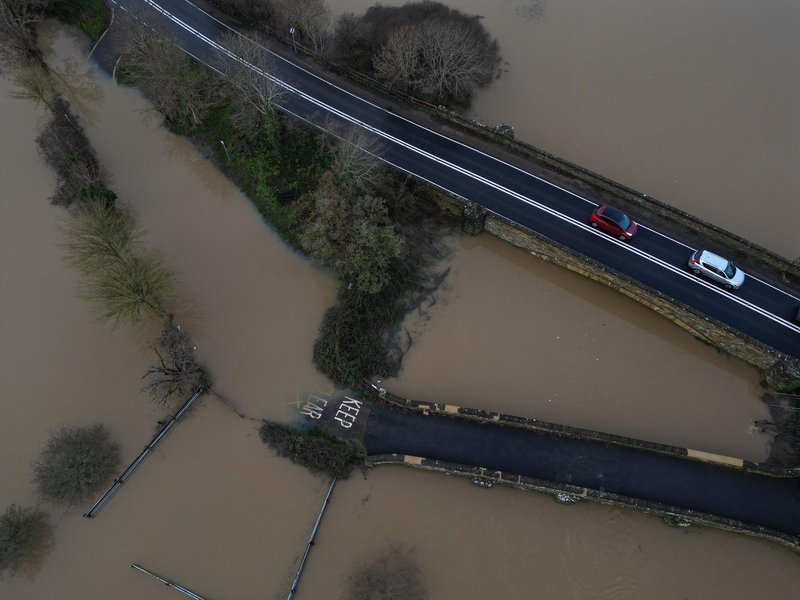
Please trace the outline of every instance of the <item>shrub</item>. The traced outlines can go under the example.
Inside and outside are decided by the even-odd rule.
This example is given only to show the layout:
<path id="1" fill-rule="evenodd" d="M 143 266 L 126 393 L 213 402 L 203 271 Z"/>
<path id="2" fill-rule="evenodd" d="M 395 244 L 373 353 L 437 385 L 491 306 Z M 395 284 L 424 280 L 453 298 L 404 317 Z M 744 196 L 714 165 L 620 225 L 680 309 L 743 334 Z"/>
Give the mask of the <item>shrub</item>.
<path id="1" fill-rule="evenodd" d="M 13 575 L 51 548 L 53 533 L 47 513 L 41 510 L 30 508 L 25 508 L 12 504 L 0 517 L 0 577 L 6 571 Z"/>
<path id="2" fill-rule="evenodd" d="M 87 499 L 90 494 L 94 493 L 119 465 L 120 459 L 119 445 L 110 441 L 108 431 L 101 423 L 89 427 L 63 428 L 52 434 L 34 468 L 34 478 L 39 494 L 44 500 L 57 504 L 72 506 Z"/>
<path id="3" fill-rule="evenodd" d="M 396 231 L 389 217 L 386 205 L 382 198 L 335 185 L 330 177 L 325 177 L 315 194 L 315 213 L 302 238 L 303 245 L 310 255 L 320 259 L 333 268 L 346 282 L 355 284 L 357 290 L 366 294 L 377 294 L 390 280 L 392 262 L 401 256 L 403 249 L 403 239 Z"/>
<path id="4" fill-rule="evenodd" d="M 95 305 L 96 312 L 102 319 L 111 321 L 116 325 L 123 322 L 136 326 L 153 318 L 163 318 L 174 297 L 174 275 L 165 265 L 157 253 L 146 250 L 141 242 L 142 235 L 129 211 L 112 206 L 106 193 L 89 194 L 84 205 L 68 220 L 65 238 L 66 260 L 78 269 L 82 277 L 83 295 Z"/>
<path id="5" fill-rule="evenodd" d="M 262 441 L 279 455 L 305 467 L 312 471 L 343 479 L 348 477 L 354 466 L 363 462 L 365 451 L 362 445 L 353 441 L 344 441 L 329 435 L 316 428 L 306 432 L 264 420 L 259 432 Z"/>

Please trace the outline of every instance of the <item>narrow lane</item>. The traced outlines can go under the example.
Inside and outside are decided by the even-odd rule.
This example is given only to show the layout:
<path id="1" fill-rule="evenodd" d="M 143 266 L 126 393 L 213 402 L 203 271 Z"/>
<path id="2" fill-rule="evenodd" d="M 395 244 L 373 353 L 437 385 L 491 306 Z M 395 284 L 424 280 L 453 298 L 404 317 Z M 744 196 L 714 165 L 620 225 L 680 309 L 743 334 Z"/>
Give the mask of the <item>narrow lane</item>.
<path id="1" fill-rule="evenodd" d="M 376 402 L 371 407 L 365 443 L 369 455 L 404 454 L 494 470 L 592 489 L 723 517 L 794 536 L 800 536 L 800 480 L 759 475 L 724 466 L 665 455 L 629 447 L 567 438 L 542 432 L 398 410 Z"/>

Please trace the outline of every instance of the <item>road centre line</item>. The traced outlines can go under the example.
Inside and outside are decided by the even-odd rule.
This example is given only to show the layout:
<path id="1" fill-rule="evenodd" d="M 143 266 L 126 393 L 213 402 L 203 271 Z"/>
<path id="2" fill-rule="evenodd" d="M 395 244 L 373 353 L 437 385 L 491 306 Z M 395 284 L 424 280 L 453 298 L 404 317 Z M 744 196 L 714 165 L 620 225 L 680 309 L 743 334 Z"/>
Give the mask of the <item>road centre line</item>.
<path id="1" fill-rule="evenodd" d="M 144 1 L 180 27 L 193 34 L 213 48 L 257 72 L 282 87 L 294 93 L 301 98 L 344 120 L 439 164 L 482 183 L 568 223 L 585 230 L 645 259 L 733 301 L 795 332 L 800 332 L 799 327 L 766 310 L 687 273 L 683 270 L 628 244 L 624 244 L 615 239 L 596 231 L 588 225 L 561 213 L 521 194 L 498 184 L 461 166 L 454 164 L 385 132 L 313 97 L 240 58 L 212 39 L 198 31 L 167 11 L 152 0 Z"/>
<path id="2" fill-rule="evenodd" d="M 598 206 L 598 203 L 540 177 L 525 170 L 457 140 L 448 137 L 436 131 L 419 124 L 399 114 L 392 112 L 333 83 L 306 69 L 301 65 L 292 62 L 280 55 L 254 41 L 231 27 L 189 0 L 183 0 L 196 10 L 204 14 L 229 30 L 247 39 L 252 43 L 258 46 L 268 53 L 289 65 L 356 99 L 385 113 L 400 119 L 412 125 L 488 158 L 511 168 L 525 175 L 535 179 L 575 197 L 593 206 Z M 651 227 L 638 223 L 641 227 L 657 235 L 693 251 L 693 253 L 696 249 Z M 796 300 L 800 301 L 797 297 L 748 273 L 749 277 Z M 150 0 L 144 0 L 151 4 Z"/>

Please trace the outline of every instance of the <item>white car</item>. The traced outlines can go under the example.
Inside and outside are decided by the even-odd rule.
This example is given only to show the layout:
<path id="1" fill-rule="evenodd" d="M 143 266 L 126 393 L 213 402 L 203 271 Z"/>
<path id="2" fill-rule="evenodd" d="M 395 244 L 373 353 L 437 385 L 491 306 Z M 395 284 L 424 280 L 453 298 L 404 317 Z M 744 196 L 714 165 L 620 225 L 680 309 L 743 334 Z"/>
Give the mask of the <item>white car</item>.
<path id="1" fill-rule="evenodd" d="M 722 284 L 726 289 L 739 289 L 744 282 L 745 278 L 745 273 L 731 262 L 724 258 L 705 250 L 698 250 L 693 253 L 688 262 L 688 266 L 695 275 L 702 275 Z"/>

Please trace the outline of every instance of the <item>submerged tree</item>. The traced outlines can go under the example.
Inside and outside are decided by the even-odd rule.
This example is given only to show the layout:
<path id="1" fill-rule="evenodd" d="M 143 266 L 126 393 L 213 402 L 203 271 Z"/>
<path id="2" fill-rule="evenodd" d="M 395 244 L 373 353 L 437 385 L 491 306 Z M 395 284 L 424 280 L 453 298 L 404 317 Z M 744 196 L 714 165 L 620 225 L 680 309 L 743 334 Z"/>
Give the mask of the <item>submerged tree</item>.
<path id="1" fill-rule="evenodd" d="M 147 371 L 144 377 L 146 381 L 144 389 L 157 403 L 164 404 L 175 395 L 185 396 L 199 386 L 209 387 L 211 383 L 211 378 L 206 368 L 198 362 L 194 354 L 195 348 L 188 334 L 178 325 L 174 324 L 172 314 L 167 318 L 159 340 L 163 353 L 154 347 L 158 360 Z"/>
<path id="2" fill-rule="evenodd" d="M 88 427 L 73 427 L 60 429 L 52 434 L 34 467 L 34 480 L 41 498 L 52 503 L 71 507 L 88 499 L 117 468 L 120 461 L 120 449 L 118 444 L 111 441 L 109 432 L 101 423 Z"/>
<path id="3" fill-rule="evenodd" d="M 393 544 L 370 560 L 356 567 L 347 579 L 346 590 L 343 600 L 426 600 L 429 596 L 427 591 L 422 582 L 422 573 L 411 555 L 411 550 L 401 545 Z"/>
<path id="4" fill-rule="evenodd" d="M 11 504 L 0 517 L 0 576 L 7 572 L 13 576 L 30 564 L 38 561 L 53 545 L 53 532 L 47 513 L 42 510 Z"/>
<path id="5" fill-rule="evenodd" d="M 93 302 L 100 317 L 118 324 L 124 322 L 135 326 L 152 318 L 162 318 L 167 312 L 167 308 L 173 297 L 174 277 L 158 255 L 143 248 L 141 242 L 141 232 L 137 229 L 133 215 L 127 210 L 116 208 L 101 194 L 88 199 L 85 205 L 68 220 L 65 239 L 66 259 L 80 271 L 83 279 L 84 296 Z"/>
<path id="6" fill-rule="evenodd" d="M 40 152 L 45 161 L 55 170 L 57 177 L 57 186 L 51 201 L 55 204 L 66 207 L 82 203 L 92 191 L 99 190 L 102 186 L 100 165 L 90 144 L 68 104 L 62 99 L 55 96 L 51 98 L 52 116 L 36 140 Z M 38 81 L 38 75 L 32 75 L 33 79 L 26 84 L 24 93 L 32 97 L 39 94 L 44 102 L 48 96 L 48 85 Z"/>

